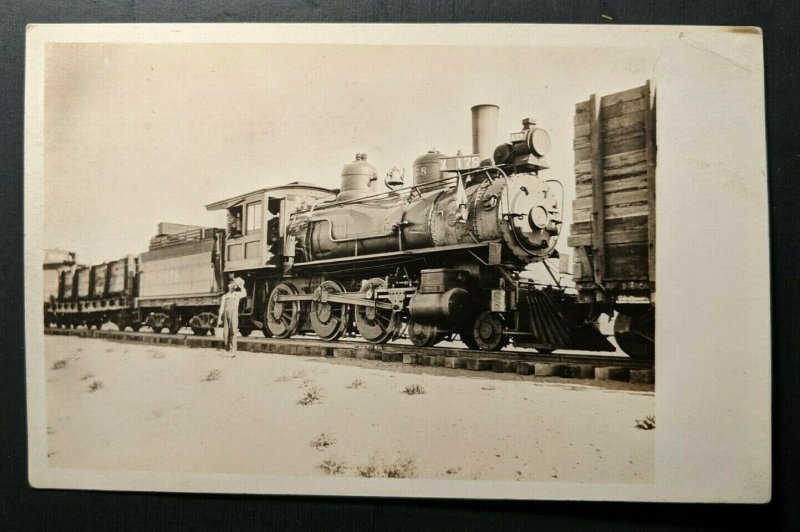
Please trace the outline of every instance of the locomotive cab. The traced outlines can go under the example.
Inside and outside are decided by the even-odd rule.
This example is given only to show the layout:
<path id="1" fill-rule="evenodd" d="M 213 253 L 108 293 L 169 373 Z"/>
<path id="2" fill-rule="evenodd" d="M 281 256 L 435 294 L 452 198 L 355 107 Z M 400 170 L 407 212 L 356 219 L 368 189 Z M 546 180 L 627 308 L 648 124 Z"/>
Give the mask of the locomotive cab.
<path id="1" fill-rule="evenodd" d="M 297 210 L 311 207 L 317 200 L 333 195 L 330 190 L 313 185 L 296 182 L 286 186 L 262 189 L 207 205 L 208 210 L 226 210 L 227 220 L 224 256 L 224 271 L 229 273 L 266 268 L 277 268 L 281 262 L 280 258 L 283 253 L 282 244 L 290 215 Z"/>

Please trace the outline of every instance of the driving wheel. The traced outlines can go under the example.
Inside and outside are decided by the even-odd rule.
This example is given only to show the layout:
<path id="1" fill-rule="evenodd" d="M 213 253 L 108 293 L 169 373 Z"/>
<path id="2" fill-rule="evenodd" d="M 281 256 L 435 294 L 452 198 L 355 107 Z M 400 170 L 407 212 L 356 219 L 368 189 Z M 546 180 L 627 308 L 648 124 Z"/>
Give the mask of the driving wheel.
<path id="1" fill-rule="evenodd" d="M 316 289 L 315 298 L 311 303 L 310 312 L 310 319 L 313 330 L 322 340 L 334 341 L 341 337 L 346 331 L 351 319 L 351 313 L 349 305 L 341 303 L 332 303 L 327 301 L 328 296 L 345 292 L 344 288 L 339 282 L 329 280 L 324 282 Z"/>
<path id="2" fill-rule="evenodd" d="M 299 325 L 301 310 L 301 306 L 300 301 L 279 301 L 280 296 L 290 296 L 298 293 L 296 288 L 289 284 L 279 284 L 271 293 L 267 305 L 265 315 L 267 326 L 272 335 L 278 338 L 288 338 L 297 332 Z"/>
<path id="3" fill-rule="evenodd" d="M 369 304 L 356 306 L 355 320 L 358 331 L 364 339 L 372 343 L 384 343 L 396 335 L 399 330 L 400 320 L 397 312 L 392 309 L 381 308 L 377 306 L 378 301 L 375 297 L 375 290 L 385 287 L 384 279 L 374 278 L 364 283 L 362 290 Z"/>

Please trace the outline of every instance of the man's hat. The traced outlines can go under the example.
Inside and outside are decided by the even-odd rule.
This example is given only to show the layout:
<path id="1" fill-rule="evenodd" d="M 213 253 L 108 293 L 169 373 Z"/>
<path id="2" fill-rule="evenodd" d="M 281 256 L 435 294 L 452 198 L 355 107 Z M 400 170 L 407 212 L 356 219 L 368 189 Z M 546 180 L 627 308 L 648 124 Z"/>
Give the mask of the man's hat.
<path id="1" fill-rule="evenodd" d="M 233 280 L 238 287 L 239 289 L 243 289 L 245 285 L 245 281 L 241 278 L 239 277 L 235 277 Z"/>

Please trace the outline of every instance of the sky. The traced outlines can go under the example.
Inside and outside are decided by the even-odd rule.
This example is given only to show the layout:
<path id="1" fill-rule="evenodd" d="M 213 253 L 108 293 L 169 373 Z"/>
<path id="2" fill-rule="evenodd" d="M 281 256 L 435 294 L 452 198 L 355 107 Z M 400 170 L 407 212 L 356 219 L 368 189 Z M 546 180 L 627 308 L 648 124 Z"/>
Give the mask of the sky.
<path id="1" fill-rule="evenodd" d="M 566 241 L 574 188 L 572 142 L 574 105 L 593 94 L 604 95 L 643 84 L 653 74 L 655 52 L 647 48 L 607 48 L 271 44 L 145 44 L 63 43 L 48 45 L 45 58 L 45 188 L 44 247 L 76 251 L 80 263 L 98 263 L 145 250 L 160 221 L 221 227 L 225 214 L 206 211 L 205 204 L 257 189 L 300 180 L 338 188 L 340 169 L 359 152 L 366 152 L 382 178 L 396 164 L 410 179 L 413 159 L 433 147 L 446 154 L 471 153 L 471 106 L 490 102 L 500 107 L 497 144 L 507 141 L 509 133 L 520 130 L 522 118 L 532 117 L 551 134 L 553 147 L 548 157 L 551 168 L 542 174 L 565 183 L 564 230 L 557 249 L 569 252 Z"/>

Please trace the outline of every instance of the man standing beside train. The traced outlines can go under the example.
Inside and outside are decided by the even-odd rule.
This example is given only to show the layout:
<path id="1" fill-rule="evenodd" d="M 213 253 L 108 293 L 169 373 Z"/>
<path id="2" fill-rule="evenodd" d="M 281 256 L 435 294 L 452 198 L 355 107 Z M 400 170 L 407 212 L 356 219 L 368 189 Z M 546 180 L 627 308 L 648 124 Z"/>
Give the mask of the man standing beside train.
<path id="1" fill-rule="evenodd" d="M 235 277 L 228 282 L 228 291 L 222 297 L 219 312 L 218 325 L 223 327 L 223 340 L 224 346 L 227 351 L 234 350 L 233 357 L 237 348 L 237 342 L 236 337 L 238 330 L 238 313 L 239 303 L 241 299 L 247 296 L 244 280 L 239 277 Z"/>

